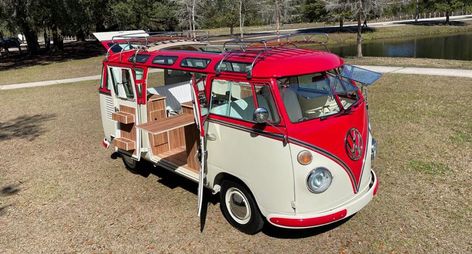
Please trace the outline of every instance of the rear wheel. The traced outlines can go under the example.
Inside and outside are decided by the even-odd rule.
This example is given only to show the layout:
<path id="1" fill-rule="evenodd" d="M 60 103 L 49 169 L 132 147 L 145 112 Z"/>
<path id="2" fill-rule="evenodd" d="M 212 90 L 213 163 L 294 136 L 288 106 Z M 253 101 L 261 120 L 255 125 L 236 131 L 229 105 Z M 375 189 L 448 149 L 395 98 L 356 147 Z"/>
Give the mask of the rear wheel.
<path id="1" fill-rule="evenodd" d="M 141 174 L 143 173 L 142 164 L 141 162 L 134 159 L 130 156 L 129 155 L 121 154 L 122 159 L 125 166 L 129 171 L 135 174 Z"/>
<path id="2" fill-rule="evenodd" d="M 220 196 L 220 207 L 223 214 L 230 224 L 239 230 L 247 234 L 256 234 L 263 228 L 264 220 L 251 193 L 249 191 L 244 185 L 234 182 L 225 180 L 223 181 Z"/>

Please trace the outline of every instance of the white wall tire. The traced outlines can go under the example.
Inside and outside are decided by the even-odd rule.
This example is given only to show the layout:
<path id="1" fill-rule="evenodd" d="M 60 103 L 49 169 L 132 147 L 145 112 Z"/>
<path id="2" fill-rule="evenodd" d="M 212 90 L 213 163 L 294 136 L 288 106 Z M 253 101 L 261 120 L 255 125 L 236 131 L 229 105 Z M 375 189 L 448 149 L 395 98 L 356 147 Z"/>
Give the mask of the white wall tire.
<path id="1" fill-rule="evenodd" d="M 220 197 L 220 207 L 223 214 L 230 224 L 239 230 L 247 234 L 256 234 L 263 228 L 264 220 L 251 193 L 249 191 L 244 185 L 234 182 L 226 180 L 222 182 L 222 187 Z"/>

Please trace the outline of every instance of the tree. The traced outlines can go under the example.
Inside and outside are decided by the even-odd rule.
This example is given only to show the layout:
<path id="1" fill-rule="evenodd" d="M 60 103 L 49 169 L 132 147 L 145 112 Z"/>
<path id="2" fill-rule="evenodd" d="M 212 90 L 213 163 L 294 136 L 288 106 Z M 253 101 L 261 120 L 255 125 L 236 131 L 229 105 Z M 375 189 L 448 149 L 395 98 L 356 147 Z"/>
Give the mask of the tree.
<path id="1" fill-rule="evenodd" d="M 451 12 L 460 8 L 464 6 L 464 1 L 462 0 L 434 0 L 433 3 L 435 9 L 441 12 L 445 12 L 446 14 L 446 18 L 445 23 L 449 25 L 450 23 L 450 16 Z"/>
<path id="2" fill-rule="evenodd" d="M 351 1 L 341 0 L 325 0 L 325 7 L 332 17 L 339 21 L 339 26 L 341 30 L 344 26 L 344 21 L 346 17 L 351 17 L 352 15 L 351 11 L 352 9 L 352 3 Z"/>
<path id="3" fill-rule="evenodd" d="M 39 49 L 38 37 L 36 32 L 37 20 L 36 18 L 40 13 L 37 8 L 39 3 L 37 1 L 29 0 L 0 0 L 0 8 L 4 10 L 2 12 L 7 22 L 7 26 L 10 30 L 12 32 L 17 29 L 25 36 L 30 54 L 37 54 Z"/>
<path id="4" fill-rule="evenodd" d="M 305 21 L 309 22 L 322 21 L 326 19 L 327 13 L 324 3 L 320 0 L 306 0 L 301 6 L 302 20 Z"/>

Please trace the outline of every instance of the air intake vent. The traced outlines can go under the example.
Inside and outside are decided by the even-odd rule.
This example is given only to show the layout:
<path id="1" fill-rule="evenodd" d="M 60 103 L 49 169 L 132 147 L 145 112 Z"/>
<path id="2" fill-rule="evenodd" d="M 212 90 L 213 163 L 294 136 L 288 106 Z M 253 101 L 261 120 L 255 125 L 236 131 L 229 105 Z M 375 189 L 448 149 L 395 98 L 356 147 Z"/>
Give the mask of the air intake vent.
<path id="1" fill-rule="evenodd" d="M 113 120 L 112 119 L 112 115 L 114 111 L 114 107 L 113 100 L 111 96 L 105 96 L 105 101 L 106 115 L 107 119 Z"/>

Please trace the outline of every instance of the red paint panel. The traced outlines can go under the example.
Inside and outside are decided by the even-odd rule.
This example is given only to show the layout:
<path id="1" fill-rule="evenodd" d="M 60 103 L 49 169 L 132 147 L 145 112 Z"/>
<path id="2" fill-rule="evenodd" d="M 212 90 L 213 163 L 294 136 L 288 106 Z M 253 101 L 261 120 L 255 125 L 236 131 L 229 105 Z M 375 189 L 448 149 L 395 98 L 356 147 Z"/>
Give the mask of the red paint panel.
<path id="1" fill-rule="evenodd" d="M 377 195 L 378 190 L 379 186 L 379 180 L 377 179 L 376 185 L 374 187 L 373 194 L 374 196 Z"/>
<path id="2" fill-rule="evenodd" d="M 355 188 L 355 192 L 357 192 L 361 179 L 367 144 L 368 135 L 367 112 L 363 101 L 361 104 L 347 114 L 341 114 L 330 116 L 325 119 L 315 119 L 299 123 L 287 123 L 290 137 L 311 145 L 318 147 L 335 156 L 349 168 L 336 161 L 341 166 L 352 173 L 353 179 L 351 179 Z M 353 160 L 349 157 L 345 147 L 346 135 L 351 128 L 355 128 L 362 134 L 362 154 L 361 158 L 357 160 Z"/>
<path id="3" fill-rule="evenodd" d="M 270 222 L 277 225 L 286 227 L 299 228 L 319 226 L 334 222 L 344 218 L 347 214 L 347 210 L 345 208 L 344 210 L 331 214 L 319 217 L 307 218 L 300 219 L 286 218 L 278 218 L 276 217 L 270 218 Z"/>

